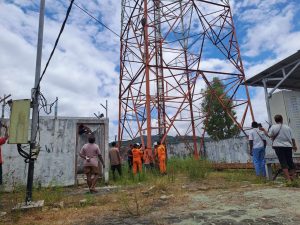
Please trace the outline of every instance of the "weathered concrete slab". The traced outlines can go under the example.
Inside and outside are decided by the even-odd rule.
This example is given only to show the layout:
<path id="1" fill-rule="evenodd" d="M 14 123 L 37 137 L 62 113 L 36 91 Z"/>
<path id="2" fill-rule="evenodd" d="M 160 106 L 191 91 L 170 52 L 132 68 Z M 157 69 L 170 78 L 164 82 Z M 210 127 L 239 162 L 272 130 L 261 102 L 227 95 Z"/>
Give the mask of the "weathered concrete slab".
<path id="1" fill-rule="evenodd" d="M 42 208 L 44 205 L 44 200 L 40 200 L 38 201 L 34 201 L 27 204 L 25 202 L 21 203 L 19 203 L 11 210 L 19 210 L 24 211 L 36 209 L 42 209 Z"/>

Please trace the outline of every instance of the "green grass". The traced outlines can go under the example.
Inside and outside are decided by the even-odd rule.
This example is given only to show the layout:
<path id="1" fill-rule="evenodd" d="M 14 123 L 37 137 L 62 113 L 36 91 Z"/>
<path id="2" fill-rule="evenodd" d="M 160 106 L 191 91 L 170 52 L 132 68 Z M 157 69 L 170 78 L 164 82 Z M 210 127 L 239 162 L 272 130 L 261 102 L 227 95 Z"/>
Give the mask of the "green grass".
<path id="1" fill-rule="evenodd" d="M 299 188 L 300 186 L 300 182 L 297 180 L 295 180 L 291 182 L 286 182 L 286 186 L 289 187 Z"/>
<path id="2" fill-rule="evenodd" d="M 252 169 L 227 169 L 225 170 L 214 172 L 212 176 L 219 177 L 220 177 L 226 180 L 224 181 L 240 183 L 243 182 L 247 182 L 253 184 L 264 184 L 268 182 L 264 177 L 258 177 L 255 175 L 255 171 Z"/>
<path id="3" fill-rule="evenodd" d="M 41 188 L 35 189 L 33 191 L 33 199 L 40 200 L 38 199 L 42 199 L 45 200 L 45 204 L 50 206 L 61 201 L 64 197 L 64 187 L 60 186 L 55 186 L 49 185 L 49 186 L 45 188 Z"/>
<path id="4" fill-rule="evenodd" d="M 190 179 L 191 180 L 200 180 L 206 178 L 212 170 L 212 166 L 210 162 L 206 160 L 201 159 L 197 160 L 193 158 L 184 158 L 186 159 L 178 158 L 171 158 L 168 162 L 168 170 L 172 173 L 177 174 L 179 173 L 187 175 Z"/>
<path id="5" fill-rule="evenodd" d="M 134 176 L 132 172 L 133 171 L 129 171 L 127 164 L 122 166 L 122 174 L 121 178 L 117 172 L 115 172 L 116 176 L 116 180 L 114 182 L 111 170 L 109 175 L 110 179 L 109 184 L 115 185 L 119 185 L 124 186 L 133 185 L 139 183 L 151 182 L 155 177 L 159 176 L 159 172 L 158 172 L 154 170 L 149 170 L 145 171 L 143 167 L 143 173 L 138 173 Z"/>
<path id="6" fill-rule="evenodd" d="M 134 176 L 131 171 L 128 170 L 127 164 L 122 166 L 122 175 L 120 178 L 117 172 L 115 182 L 112 178 L 112 173 L 110 170 L 110 179 L 109 184 L 114 185 L 119 185 L 123 186 L 132 185 L 139 183 L 147 183 L 151 184 L 156 183 L 157 180 L 162 181 L 160 180 L 165 180 L 170 183 L 171 182 L 175 182 L 176 177 L 180 174 L 187 177 L 191 180 L 198 180 L 205 179 L 209 174 L 212 170 L 212 166 L 208 161 L 204 160 L 197 160 L 193 158 L 187 158 L 183 159 L 177 158 L 170 158 L 167 163 L 167 176 L 162 176 L 157 168 L 146 170 L 143 167 L 143 172 L 138 174 Z"/>
<path id="7" fill-rule="evenodd" d="M 206 179 L 218 181 L 220 179 L 226 182 L 240 183 L 244 182 L 254 184 L 263 184 L 265 183 L 272 184 L 272 182 L 268 182 L 263 178 L 256 177 L 253 169 L 237 169 L 216 171 L 212 168 L 212 164 L 208 161 L 203 159 L 197 160 L 193 158 L 172 158 L 167 161 L 167 175 L 164 176 L 160 174 L 159 170 L 155 168 L 151 170 L 145 170 L 143 167 L 143 172 L 134 176 L 132 171 L 128 171 L 127 164 L 122 166 L 122 174 L 121 178 L 116 171 L 116 181 L 112 180 L 112 175 L 110 170 L 110 178 L 109 185 L 126 186 L 134 186 L 138 184 L 144 184 L 150 187 L 155 185 L 155 189 L 165 191 L 174 183 L 182 179 L 190 181 L 200 181 Z M 36 187 L 33 191 L 33 199 L 44 199 L 46 205 L 50 206 L 63 200 L 64 198 L 66 189 L 57 183 L 54 182 L 46 188 Z M 13 192 L 9 201 L 11 206 L 13 206 L 20 202 L 23 202 L 25 198 L 25 193 L 26 187 L 23 185 L 15 185 L 13 187 Z M 292 185 L 298 187 L 300 183 L 296 183 Z M 88 205 L 95 204 L 90 201 Z M 0 192 L 3 196 L 2 190 Z"/>

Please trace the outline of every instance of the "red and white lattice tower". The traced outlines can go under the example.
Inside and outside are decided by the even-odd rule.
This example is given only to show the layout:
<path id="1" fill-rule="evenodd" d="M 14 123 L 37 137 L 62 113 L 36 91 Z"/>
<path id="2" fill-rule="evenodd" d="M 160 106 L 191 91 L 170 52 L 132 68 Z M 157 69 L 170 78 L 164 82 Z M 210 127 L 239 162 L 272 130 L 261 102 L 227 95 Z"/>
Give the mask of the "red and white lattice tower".
<path id="1" fill-rule="evenodd" d="M 213 77 L 218 77 L 225 86 L 226 94 L 232 100 L 233 108 L 237 113 L 238 117 L 233 116 L 222 96 L 213 95 L 221 104 L 223 108 L 242 131 L 248 114 L 253 115 L 247 87 L 242 85 L 245 80 L 244 71 L 237 40 L 232 15 L 228 1 L 224 0 L 205 1 L 195 0 L 122 0 L 121 43 L 120 66 L 119 107 L 119 127 L 118 134 L 119 142 L 147 135 L 147 142 L 141 137 L 141 142 L 147 150 L 152 148 L 152 135 L 159 135 L 163 143 L 168 136 L 175 136 L 192 141 L 191 150 L 197 158 L 205 132 L 204 121 L 207 116 L 201 110 L 201 103 L 204 96 L 203 89 L 210 86 Z"/>

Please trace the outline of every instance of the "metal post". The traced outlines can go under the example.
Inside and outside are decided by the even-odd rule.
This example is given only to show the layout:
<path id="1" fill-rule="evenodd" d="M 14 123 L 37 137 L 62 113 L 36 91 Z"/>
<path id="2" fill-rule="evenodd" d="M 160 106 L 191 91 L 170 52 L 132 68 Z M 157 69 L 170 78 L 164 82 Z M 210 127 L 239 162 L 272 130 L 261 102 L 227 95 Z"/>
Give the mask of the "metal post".
<path id="1" fill-rule="evenodd" d="M 2 113 L 1 118 L 3 122 L 4 117 L 5 107 L 6 102 L 5 101 L 6 96 L 4 95 L 2 106 Z"/>
<path id="2" fill-rule="evenodd" d="M 143 14 L 144 18 L 143 18 L 145 23 L 143 27 L 144 31 L 144 59 L 145 71 L 146 99 L 145 108 L 146 106 L 146 114 L 147 122 L 146 120 L 147 126 L 147 144 L 146 149 L 150 149 L 150 151 L 152 146 L 151 135 L 151 107 L 150 102 L 151 98 L 150 93 L 150 72 L 149 61 L 150 63 L 149 54 L 149 48 L 148 50 L 149 45 L 148 22 L 148 7 L 147 9 L 148 4 L 147 1 L 144 1 L 144 10 Z"/>
<path id="3" fill-rule="evenodd" d="M 267 80 L 265 79 L 262 80 L 264 87 L 265 94 L 266 108 L 267 106 L 268 120 L 269 124 L 272 124 L 272 120 L 270 107 L 269 100 L 269 96 L 267 88 L 267 83 L 266 85 Z"/>
<path id="4" fill-rule="evenodd" d="M 31 158 L 32 152 L 32 150 L 36 148 L 36 139 L 38 124 L 38 119 L 39 115 L 38 114 L 39 104 L 38 100 L 40 87 L 39 86 L 39 82 L 41 71 L 42 46 L 43 42 L 44 17 L 45 5 L 45 0 L 41 0 L 40 3 L 39 27 L 38 33 L 37 52 L 36 62 L 35 81 L 34 87 L 32 90 L 32 105 L 33 109 L 32 114 L 31 131 L 30 150 L 30 157 L 29 162 L 27 182 L 26 195 L 25 201 L 26 205 L 30 203 L 32 199 L 32 192 L 34 172 L 34 159 Z"/>
<path id="5" fill-rule="evenodd" d="M 4 95 L 2 107 L 2 109 L 1 122 L 4 122 L 4 116 L 5 102 L 5 95 Z M 2 162 L 0 165 L 0 184 L 1 186 L 3 182 L 2 177 Z M 0 126 L 0 133 L 1 131 L 1 124 Z M 1 155 L 1 151 L 0 153 Z"/>
<path id="6" fill-rule="evenodd" d="M 287 79 L 288 79 L 288 77 L 292 74 L 294 70 L 296 70 L 299 65 L 300 67 L 300 61 L 287 73 L 289 74 L 285 74 L 285 70 L 281 71 L 283 72 L 283 77 L 270 92 L 269 95 L 272 95 L 281 84 Z"/>
<path id="7" fill-rule="evenodd" d="M 182 8 L 182 1 L 180 1 L 180 8 L 181 26 L 181 30 L 183 37 L 182 36 L 183 40 L 184 44 L 183 43 L 184 59 L 186 69 L 187 70 L 183 72 L 185 73 L 187 78 L 188 94 L 188 99 L 190 111 L 191 121 L 193 138 L 194 152 L 194 157 L 195 159 L 199 159 L 199 153 L 197 147 L 197 140 L 195 126 L 193 110 L 193 97 L 191 92 L 190 75 L 188 71 L 189 67 L 188 61 L 187 50 L 188 43 L 187 38 L 185 34 L 186 33 L 185 31 Z"/>
<path id="8" fill-rule="evenodd" d="M 106 100 L 106 109 L 105 107 L 106 111 L 106 118 L 108 118 L 108 100 Z"/>
<path id="9" fill-rule="evenodd" d="M 105 115 L 107 119 L 108 114 L 108 100 L 106 100 L 106 106 L 104 106 L 101 102 L 100 105 L 105 109 L 106 115 Z M 100 111 L 99 114 L 100 116 Z"/>
<path id="10" fill-rule="evenodd" d="M 5 105 L 7 104 L 6 99 L 7 99 L 12 95 L 10 94 L 8 95 L 4 95 L 4 98 L 0 100 L 0 103 L 3 102 L 2 105 L 2 109 L 1 122 L 4 122 L 5 112 Z"/>
<path id="11" fill-rule="evenodd" d="M 55 108 L 55 119 L 57 119 L 58 109 L 58 97 L 56 97 Z"/>
<path id="12" fill-rule="evenodd" d="M 241 71 L 241 72 L 243 76 L 243 80 L 244 82 L 246 81 L 244 71 L 243 61 L 242 61 L 240 52 L 239 45 L 237 41 L 236 31 L 233 19 L 233 17 L 231 9 L 229 11 L 230 14 L 231 24 L 233 28 L 233 34 L 236 41 L 234 44 L 237 46 L 237 52 L 239 60 Z M 248 101 L 248 106 L 250 109 L 251 117 L 254 122 L 255 120 L 255 119 L 252 106 L 250 99 L 250 95 L 249 92 L 248 87 L 249 86 L 245 85 L 245 89 Z"/>

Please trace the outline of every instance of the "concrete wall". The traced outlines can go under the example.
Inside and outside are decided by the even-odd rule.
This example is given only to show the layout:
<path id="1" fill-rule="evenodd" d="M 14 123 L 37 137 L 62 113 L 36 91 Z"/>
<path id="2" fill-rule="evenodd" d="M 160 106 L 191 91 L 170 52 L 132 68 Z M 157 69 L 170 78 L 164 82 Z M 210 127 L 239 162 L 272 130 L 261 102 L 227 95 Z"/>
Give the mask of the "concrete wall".
<path id="1" fill-rule="evenodd" d="M 35 162 L 34 183 L 44 186 L 53 185 L 61 185 L 65 186 L 70 185 L 74 185 L 76 182 L 77 166 L 83 160 L 77 157 L 77 153 L 81 146 L 77 146 L 80 141 L 79 135 L 77 133 L 77 128 L 80 123 L 82 123 L 92 128 L 91 130 L 98 126 L 101 131 L 101 137 L 98 137 L 99 142 L 98 143 L 105 159 L 106 165 L 108 165 L 108 119 L 102 119 L 100 120 L 92 118 L 61 118 L 55 119 L 48 117 L 41 117 L 40 122 L 40 140 L 41 150 L 37 160 Z M 18 153 L 16 144 L 7 144 L 2 147 L 2 155 L 4 160 L 3 169 L 3 180 L 6 186 L 8 187 L 14 184 L 26 184 L 27 180 L 28 165 Z"/>
<path id="2" fill-rule="evenodd" d="M 250 157 L 249 150 L 248 141 L 245 137 L 243 138 L 236 138 L 228 139 L 216 142 L 217 141 L 209 141 L 205 142 L 205 155 L 207 159 L 214 162 L 227 163 L 243 163 L 252 162 L 252 157 Z M 192 152 L 188 149 L 192 149 L 193 142 L 191 142 L 186 144 L 182 143 L 174 143 L 176 144 L 169 143 L 167 146 L 169 157 L 184 157 L 191 156 Z M 271 147 L 271 143 L 268 144 L 266 151 L 266 156 L 275 156 L 274 152 Z M 199 150 L 199 144 L 198 147 Z"/>
<path id="3" fill-rule="evenodd" d="M 206 157 L 210 160 L 214 162 L 238 163 L 246 163 L 250 161 L 250 157 L 248 147 L 247 139 L 245 138 L 233 138 L 231 139 L 223 140 L 216 142 L 209 142 L 205 143 L 205 149 Z"/>
<path id="4" fill-rule="evenodd" d="M 191 155 L 192 155 L 193 151 L 193 143 L 191 142 L 187 142 L 189 143 L 168 143 L 167 146 L 168 157 L 187 157 Z"/>
<path id="5" fill-rule="evenodd" d="M 224 140 L 217 142 L 207 142 L 205 143 L 205 147 L 206 157 L 210 160 L 214 162 L 235 163 L 243 163 L 252 162 L 252 158 L 249 153 L 248 139 L 246 137 L 242 138 L 233 138 Z M 271 157 L 271 156 L 275 157 L 275 154 L 271 146 L 271 142 L 268 142 L 268 145 L 266 149 L 266 156 Z"/>

